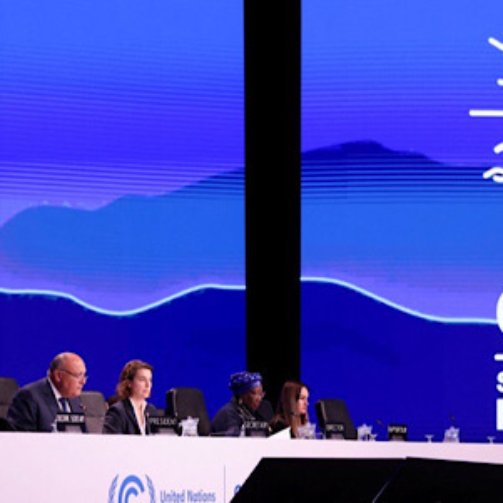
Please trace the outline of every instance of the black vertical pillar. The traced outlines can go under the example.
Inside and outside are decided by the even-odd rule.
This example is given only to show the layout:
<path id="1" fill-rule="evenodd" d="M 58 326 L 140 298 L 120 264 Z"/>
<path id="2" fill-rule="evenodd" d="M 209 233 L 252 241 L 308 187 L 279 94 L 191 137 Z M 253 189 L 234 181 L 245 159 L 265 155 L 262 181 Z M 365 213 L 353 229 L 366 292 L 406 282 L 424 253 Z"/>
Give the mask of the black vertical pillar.
<path id="1" fill-rule="evenodd" d="M 245 68 L 246 172 L 246 244 L 247 364 L 249 370 L 259 371 L 263 374 L 269 395 L 274 402 L 285 379 L 298 379 L 300 372 L 300 28 L 301 0 L 245 0 Z"/>

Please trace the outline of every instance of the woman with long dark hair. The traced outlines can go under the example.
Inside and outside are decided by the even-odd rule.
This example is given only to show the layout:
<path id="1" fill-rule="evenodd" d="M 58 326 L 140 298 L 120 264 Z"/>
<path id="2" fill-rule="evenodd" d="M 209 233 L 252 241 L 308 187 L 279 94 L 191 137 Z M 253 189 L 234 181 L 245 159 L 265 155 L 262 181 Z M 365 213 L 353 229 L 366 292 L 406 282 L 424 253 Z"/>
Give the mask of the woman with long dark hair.
<path id="1" fill-rule="evenodd" d="M 271 422 L 271 427 L 274 433 L 289 427 L 291 428 L 291 434 L 293 438 L 297 437 L 298 428 L 309 423 L 308 410 L 309 389 L 306 384 L 296 381 L 287 381 L 283 386 L 277 408 L 276 413 Z"/>

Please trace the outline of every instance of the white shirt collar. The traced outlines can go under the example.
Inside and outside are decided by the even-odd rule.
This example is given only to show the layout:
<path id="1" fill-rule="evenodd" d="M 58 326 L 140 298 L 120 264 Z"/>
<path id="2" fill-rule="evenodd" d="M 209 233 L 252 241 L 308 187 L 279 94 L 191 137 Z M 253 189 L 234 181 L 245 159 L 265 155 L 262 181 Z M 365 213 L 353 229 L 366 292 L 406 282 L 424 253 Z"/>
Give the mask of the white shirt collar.
<path id="1" fill-rule="evenodd" d="M 146 435 L 146 423 L 147 419 L 145 416 L 145 412 L 147 403 L 148 402 L 144 401 L 140 404 L 140 406 L 142 417 L 139 417 L 137 409 L 135 405 L 135 404 L 131 398 L 129 398 L 131 405 L 132 405 L 139 428 L 142 435 Z"/>
<path id="2" fill-rule="evenodd" d="M 59 406 L 59 399 L 62 398 L 63 398 L 61 394 L 55 386 L 50 377 L 48 377 L 48 381 L 58 404 Z"/>
<path id="3" fill-rule="evenodd" d="M 66 399 L 67 401 L 67 406 L 65 406 L 69 408 L 65 408 L 61 402 L 60 403 L 60 399 L 64 398 L 55 386 L 50 377 L 48 377 L 48 381 L 50 385 L 54 395 L 56 399 L 57 404 L 60 411 L 62 410 L 67 411 L 67 410 L 71 410 L 71 407 L 68 399 Z"/>

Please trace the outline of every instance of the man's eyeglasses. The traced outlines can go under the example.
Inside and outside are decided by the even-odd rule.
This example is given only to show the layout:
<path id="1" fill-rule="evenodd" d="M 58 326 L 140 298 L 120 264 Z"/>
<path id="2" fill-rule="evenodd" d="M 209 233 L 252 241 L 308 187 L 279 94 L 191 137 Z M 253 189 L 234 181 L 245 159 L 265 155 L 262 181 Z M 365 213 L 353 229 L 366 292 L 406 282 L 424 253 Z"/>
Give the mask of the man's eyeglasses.
<path id="1" fill-rule="evenodd" d="M 88 379 L 90 377 L 86 374 L 78 373 L 78 374 L 67 370 L 65 369 L 58 369 L 58 370 L 67 374 L 73 377 L 79 381 L 84 381 L 85 383 Z"/>

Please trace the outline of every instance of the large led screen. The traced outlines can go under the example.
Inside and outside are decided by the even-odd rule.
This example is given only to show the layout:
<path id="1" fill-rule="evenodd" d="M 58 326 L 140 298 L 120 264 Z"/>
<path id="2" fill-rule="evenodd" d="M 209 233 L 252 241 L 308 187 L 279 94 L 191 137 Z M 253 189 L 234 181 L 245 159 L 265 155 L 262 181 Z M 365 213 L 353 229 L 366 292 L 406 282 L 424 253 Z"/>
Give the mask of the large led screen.
<path id="1" fill-rule="evenodd" d="M 344 398 L 355 423 L 372 425 L 380 440 L 385 438 L 387 424 L 408 424 L 411 438 L 425 441 L 425 435 L 434 435 L 434 441 L 442 441 L 445 428 L 460 427 L 461 439 L 485 441 L 503 428 L 503 410 L 500 406 L 503 337 L 497 325 L 497 303 L 503 288 L 503 235 L 498 229 L 503 210 L 502 161 L 503 143 L 503 4 L 492 0 L 476 2 L 446 0 L 417 2 L 316 0 L 303 3 L 302 47 L 302 376 L 311 388 L 313 398 Z"/>
<path id="2" fill-rule="evenodd" d="M 154 402 L 162 408 L 165 391 L 174 386 L 198 386 L 204 391 L 211 412 L 228 398 L 227 375 L 244 367 L 244 116 L 243 12 L 241 3 L 228 1 L 100 0 L 71 1 L 49 0 L 42 2 L 1 0 L 0 5 L 0 375 L 15 377 L 22 384 L 43 376 L 52 357 L 61 350 L 77 351 L 85 358 L 90 376 L 87 387 L 111 395 L 122 367 L 131 358 L 141 358 L 154 365 Z"/>

